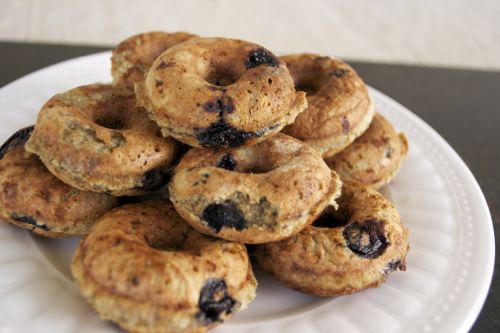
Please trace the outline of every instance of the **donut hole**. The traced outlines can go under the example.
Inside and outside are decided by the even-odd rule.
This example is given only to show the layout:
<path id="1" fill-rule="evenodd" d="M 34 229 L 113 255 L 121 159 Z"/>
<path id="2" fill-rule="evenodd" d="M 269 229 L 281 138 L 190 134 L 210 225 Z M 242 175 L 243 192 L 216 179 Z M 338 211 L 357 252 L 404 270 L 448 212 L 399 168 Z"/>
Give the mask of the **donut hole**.
<path id="1" fill-rule="evenodd" d="M 295 84 L 296 86 L 296 90 L 301 91 L 305 91 L 308 96 L 315 95 L 318 93 L 321 87 L 321 83 L 316 78 L 312 77 L 307 77 L 305 78 L 301 78 L 297 80 Z"/>
<path id="2" fill-rule="evenodd" d="M 313 227 L 322 228 L 338 228 L 347 225 L 348 220 L 347 217 L 342 215 L 335 211 L 334 212 L 334 207 L 328 207 L 312 224 Z"/>
<path id="3" fill-rule="evenodd" d="M 183 246 L 183 243 L 177 239 L 173 239 L 169 237 L 156 237 L 154 238 L 146 238 L 146 241 L 149 246 L 154 249 L 161 251 L 177 251 L 182 250 Z"/>
<path id="4" fill-rule="evenodd" d="M 150 247 L 156 250 L 172 252 L 173 251 L 179 251 L 184 249 L 184 243 L 186 239 L 187 235 L 182 230 L 178 229 L 173 229 L 169 230 L 159 230 L 155 233 L 146 235 L 145 237 L 145 241 L 148 245 Z"/>
<path id="5" fill-rule="evenodd" d="M 205 78 L 208 83 L 219 86 L 224 87 L 228 86 L 234 83 L 239 79 L 241 75 L 240 75 L 233 70 L 224 67 L 214 66 L 208 73 Z"/>
<path id="6" fill-rule="evenodd" d="M 241 167 L 238 171 L 246 173 L 259 174 L 267 173 L 275 169 L 276 167 L 275 163 L 273 163 L 271 159 L 266 159 L 260 158 L 262 159 L 257 159 L 253 161 L 249 164 L 242 166 Z"/>
<path id="7" fill-rule="evenodd" d="M 100 126 L 108 129 L 119 130 L 123 130 L 128 128 L 128 119 L 124 116 L 126 113 L 125 109 L 119 108 L 108 110 L 103 109 L 99 109 L 95 110 L 93 116 L 93 120 L 96 124 Z"/>
<path id="8" fill-rule="evenodd" d="M 107 129 L 121 130 L 125 128 L 125 125 L 122 119 L 116 118 L 107 117 L 103 118 L 95 118 L 94 121 L 96 124 L 102 127 L 109 128 Z"/>

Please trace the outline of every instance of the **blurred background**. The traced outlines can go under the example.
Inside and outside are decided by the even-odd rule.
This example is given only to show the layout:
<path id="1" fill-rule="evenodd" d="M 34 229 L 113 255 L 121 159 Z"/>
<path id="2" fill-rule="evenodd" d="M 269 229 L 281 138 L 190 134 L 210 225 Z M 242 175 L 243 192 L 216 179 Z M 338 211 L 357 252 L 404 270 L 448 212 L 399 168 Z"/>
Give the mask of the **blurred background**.
<path id="1" fill-rule="evenodd" d="M 351 1 L 331 0 L 271 0 L 235 1 L 227 0 L 185 1 L 147 0 L 92 0 L 78 1 L 56 0 L 0 0 L 0 40 L 112 46 L 131 35 L 150 30 L 185 31 L 206 36 L 221 36 L 245 39 L 264 45 L 277 53 L 311 52 L 356 60 L 496 70 L 500 70 L 500 1 L 441 0 L 437 1 L 407 0 L 355 0 Z"/>

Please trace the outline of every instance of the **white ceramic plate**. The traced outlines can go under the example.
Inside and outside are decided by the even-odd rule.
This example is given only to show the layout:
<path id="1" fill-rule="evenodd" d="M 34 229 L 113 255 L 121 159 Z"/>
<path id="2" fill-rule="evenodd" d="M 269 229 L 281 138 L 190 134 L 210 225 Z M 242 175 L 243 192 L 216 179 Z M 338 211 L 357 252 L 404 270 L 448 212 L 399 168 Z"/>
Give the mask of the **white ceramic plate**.
<path id="1" fill-rule="evenodd" d="M 333 298 L 319 298 L 303 295 L 281 286 L 263 272 L 256 270 L 259 285 L 257 299 L 245 310 L 213 332 L 249 333 L 254 332 L 266 333 L 365 332 L 465 332 L 471 327 L 484 302 L 491 279 L 494 261 L 494 242 L 491 218 L 481 190 L 467 167 L 447 143 L 432 129 L 407 109 L 379 92 L 371 89 L 376 109 L 390 119 L 397 128 L 408 135 L 410 143 L 410 154 L 399 176 L 381 191 L 394 202 L 410 232 L 411 249 L 409 253 L 406 272 L 394 272 L 383 286 L 348 296 Z M 21 332 L 120 332 L 117 327 L 101 320 L 83 300 L 71 278 L 68 266 L 78 239 L 53 240 L 38 238 L 25 231 L 0 223 L 0 333 Z M 43 69 L 11 83 L 0 90 L 0 143 L 19 128 L 32 124 L 42 103 L 54 94 L 81 84 L 110 81 L 109 52 L 71 60 Z"/>

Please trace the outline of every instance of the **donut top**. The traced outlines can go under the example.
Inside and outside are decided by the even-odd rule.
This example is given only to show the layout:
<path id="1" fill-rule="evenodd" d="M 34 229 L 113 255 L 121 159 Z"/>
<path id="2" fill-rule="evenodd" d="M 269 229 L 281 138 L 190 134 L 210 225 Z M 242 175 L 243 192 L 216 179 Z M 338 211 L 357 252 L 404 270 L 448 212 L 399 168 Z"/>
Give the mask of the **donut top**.
<path id="1" fill-rule="evenodd" d="M 185 32 L 169 33 L 157 31 L 142 33 L 128 38 L 121 42 L 112 52 L 112 57 L 111 57 L 113 81 L 116 84 L 133 90 L 135 82 L 143 80 L 146 73 L 156 58 L 163 52 L 174 45 L 185 41 L 196 36 Z"/>
<path id="2" fill-rule="evenodd" d="M 147 116 L 143 109 L 137 106 L 134 92 L 110 85 L 93 84 L 78 87 L 56 95 L 47 101 L 40 111 L 33 135 L 25 146 L 27 150 L 40 156 L 47 168 L 53 172 L 61 170 L 65 173 L 57 172 L 58 177 L 75 186 L 80 186 L 82 177 L 92 180 L 94 188 L 85 190 L 102 191 L 101 187 L 108 189 L 119 188 L 125 185 L 126 179 L 142 178 L 142 185 L 132 191 L 152 190 L 157 188 L 159 170 L 173 161 L 177 151 L 173 138 L 163 138 L 157 126 Z M 107 177 L 107 183 L 100 184 L 101 180 Z M 118 191 L 115 195 L 124 195 Z M 65 179 L 72 176 L 76 179 Z M 139 186 L 134 183 L 128 186 Z"/>
<path id="3" fill-rule="evenodd" d="M 241 241 L 237 233 L 256 231 L 255 235 L 247 237 L 246 243 L 261 243 L 272 237 L 279 239 L 301 229 L 316 213 L 317 206 L 323 207 L 337 197 L 340 187 L 340 182 L 336 174 L 331 172 L 318 153 L 304 143 L 280 133 L 270 139 L 253 146 L 219 150 L 192 149 L 185 154 L 175 170 L 170 186 L 171 199 L 181 213 L 184 208 L 194 215 L 185 217 L 188 221 L 195 216 L 204 221 L 202 231 Z"/>
<path id="4" fill-rule="evenodd" d="M 353 142 L 351 145 L 339 153 L 325 159 L 326 163 L 339 174 L 342 179 L 356 181 L 377 188 L 383 185 L 391 179 L 398 170 L 401 165 L 403 160 L 408 152 L 408 141 L 403 133 L 398 134 L 390 123 L 381 114 L 375 114 L 371 124 L 367 131 Z"/>
<path id="5" fill-rule="evenodd" d="M 146 77 L 145 82 L 136 87 L 139 102 L 146 107 L 152 117 L 162 128 L 164 134 L 169 134 L 181 141 L 192 146 L 216 147 L 249 145 L 257 142 L 270 131 L 277 130 L 294 120 L 297 114 L 305 109 L 306 103 L 304 92 L 295 92 L 294 84 L 283 61 L 261 46 L 240 40 L 217 38 L 195 38 L 169 49 L 156 59 Z"/>
<path id="6" fill-rule="evenodd" d="M 366 118 L 368 112 L 372 117 L 372 106 L 366 85 L 353 68 L 338 58 L 323 57 L 312 54 L 303 54 L 280 57 L 286 64 L 292 76 L 298 90 L 307 91 L 308 109 L 299 115 L 293 124 L 286 127 L 283 132 L 299 139 L 306 141 L 346 135 Z"/>
<path id="7" fill-rule="evenodd" d="M 131 204 L 114 209 L 98 220 L 80 246 L 80 257 L 85 270 L 96 284 L 114 294 L 129 298 L 137 302 L 145 302 L 173 310 L 188 309 L 200 310 L 207 309 L 207 313 L 199 315 L 208 317 L 215 315 L 207 302 L 218 293 L 237 292 L 246 283 L 251 269 L 245 247 L 241 244 L 233 243 L 203 235 L 190 227 L 180 218 L 171 205 L 160 201 L 152 201 L 139 204 Z M 227 300 L 219 305 L 229 307 L 220 311 L 230 312 L 236 301 L 227 294 Z"/>
<path id="8" fill-rule="evenodd" d="M 334 296 L 348 294 L 379 285 L 387 279 L 388 274 L 396 270 L 405 270 L 407 253 L 409 249 L 408 240 L 408 231 L 404 226 L 394 205 L 373 189 L 353 182 L 344 182 L 342 189 L 342 194 L 337 201 L 338 207 L 329 206 L 317 219 L 299 233 L 287 239 L 278 242 L 263 244 L 256 247 L 256 254 L 260 264 L 288 286 L 300 291 L 321 296 Z"/>

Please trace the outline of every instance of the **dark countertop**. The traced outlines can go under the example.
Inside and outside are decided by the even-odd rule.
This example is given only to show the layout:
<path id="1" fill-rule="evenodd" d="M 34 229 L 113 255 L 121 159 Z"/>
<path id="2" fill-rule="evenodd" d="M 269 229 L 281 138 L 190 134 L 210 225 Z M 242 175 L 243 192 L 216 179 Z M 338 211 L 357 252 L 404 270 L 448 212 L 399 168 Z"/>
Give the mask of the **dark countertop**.
<path id="1" fill-rule="evenodd" d="M 500 202 L 500 72 L 475 71 L 400 65 L 390 65 L 370 63 L 350 62 L 357 70 L 367 83 L 403 104 L 423 119 L 445 138 L 467 164 L 478 181 L 486 197 L 493 219 L 496 243 L 496 261 L 492 284 L 485 304 L 471 332 L 500 332 L 500 278 L 499 274 Z M 0 86 L 42 67 L 75 57 L 105 50 L 110 48 L 35 44 L 27 44 L 0 42 Z"/>

